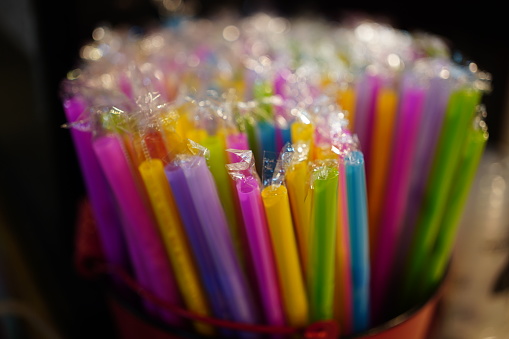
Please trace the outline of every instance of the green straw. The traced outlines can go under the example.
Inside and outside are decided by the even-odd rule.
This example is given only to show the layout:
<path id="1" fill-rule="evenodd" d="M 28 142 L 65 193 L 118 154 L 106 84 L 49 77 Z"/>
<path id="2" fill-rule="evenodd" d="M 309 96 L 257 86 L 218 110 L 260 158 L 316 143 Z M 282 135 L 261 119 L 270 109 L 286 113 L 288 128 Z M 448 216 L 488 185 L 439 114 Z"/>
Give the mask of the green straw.
<path id="1" fill-rule="evenodd" d="M 405 274 L 403 280 L 402 298 L 401 302 L 406 305 L 415 303 L 418 294 L 414 293 L 418 280 L 422 278 L 421 272 L 431 253 L 435 240 L 440 229 L 442 218 L 447 206 L 447 200 L 453 181 L 457 165 L 460 160 L 462 146 L 466 137 L 471 122 L 481 97 L 481 91 L 471 88 L 463 88 L 453 91 L 449 100 L 432 167 L 428 181 L 423 203 L 410 249 Z"/>
<path id="2" fill-rule="evenodd" d="M 476 117 L 476 121 L 468 131 L 461 155 L 461 158 L 455 172 L 454 179 L 447 201 L 447 210 L 444 214 L 440 228 L 440 234 L 437 238 L 431 258 L 428 265 L 424 279 L 420 280 L 423 286 L 422 290 L 424 294 L 429 293 L 434 286 L 443 278 L 444 273 L 451 258 L 458 230 L 466 203 L 468 199 L 473 182 L 488 139 L 487 125 Z"/>
<path id="3" fill-rule="evenodd" d="M 226 169 L 226 163 L 225 144 L 222 138 L 218 135 L 212 135 L 214 136 L 209 136 L 202 140 L 201 145 L 207 148 L 210 152 L 210 156 L 207 162 L 216 184 L 220 200 L 225 212 L 231 235 L 233 239 L 234 246 L 239 257 L 243 261 L 243 255 L 242 240 L 238 222 L 236 209 L 232 186 L 229 175 Z"/>
<path id="4" fill-rule="evenodd" d="M 310 235 L 310 240 L 308 274 L 308 285 L 311 321 L 329 320 L 333 318 L 334 309 L 333 305 L 334 295 L 334 273 L 337 219 L 338 179 L 339 175 L 337 164 L 333 166 L 327 166 L 319 167 L 314 174 L 314 178 L 312 193 L 312 225 Z"/>

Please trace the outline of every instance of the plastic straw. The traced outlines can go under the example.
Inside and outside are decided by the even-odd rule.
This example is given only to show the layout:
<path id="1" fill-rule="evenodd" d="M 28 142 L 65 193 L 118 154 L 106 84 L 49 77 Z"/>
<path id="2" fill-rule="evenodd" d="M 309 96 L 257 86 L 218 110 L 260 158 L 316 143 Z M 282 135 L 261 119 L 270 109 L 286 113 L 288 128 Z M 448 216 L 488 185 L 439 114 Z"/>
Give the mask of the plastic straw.
<path id="1" fill-rule="evenodd" d="M 455 171 L 454 179 L 447 201 L 447 208 L 441 221 L 440 233 L 437 237 L 431 257 L 427 264 L 427 272 L 421 280 L 421 294 L 426 295 L 442 279 L 447 266 L 451 258 L 458 230 L 466 203 L 470 194 L 470 190 L 475 178 L 476 173 L 488 139 L 488 133 L 485 127 L 484 121 L 480 120 L 480 125 L 473 126 L 469 128 L 467 136 L 461 152 L 461 157 Z"/>
<path id="2" fill-rule="evenodd" d="M 238 180 L 236 186 L 248 241 L 249 249 L 253 261 L 256 279 L 259 293 L 264 312 L 266 323 L 273 325 L 283 325 L 286 323 L 283 309 L 274 256 L 264 209 L 261 198 L 259 184 L 255 177 L 250 177 L 245 180 Z"/>
<path id="3" fill-rule="evenodd" d="M 136 277 L 143 287 L 149 290 L 161 299 L 174 305 L 183 305 L 164 246 L 154 219 L 142 196 L 142 191 L 136 181 L 133 170 L 128 162 L 119 136 L 113 134 L 98 137 L 93 142 L 93 148 L 107 179 L 114 193 L 121 214 L 129 249 L 134 265 Z M 173 314 L 161 309 L 158 313 L 171 325 L 182 325 L 182 320 Z M 154 307 L 147 303 L 147 307 L 153 311 Z"/>
<path id="4" fill-rule="evenodd" d="M 346 111 L 346 117 L 349 121 L 351 130 L 354 130 L 355 126 L 355 111 L 356 93 L 355 86 L 351 85 L 348 85 L 338 91 L 338 98 L 337 100 L 338 104 L 342 110 Z"/>
<path id="5" fill-rule="evenodd" d="M 426 186 L 427 180 L 432 164 L 442 125 L 449 98 L 451 93 L 451 80 L 437 77 L 430 80 L 430 85 L 423 109 L 423 115 L 417 147 L 414 157 L 414 170 L 412 175 L 410 199 L 405 224 L 411 230 L 410 225 L 414 225 L 417 221 L 419 209 Z M 410 243 L 411 238 L 406 238 L 405 242 Z"/>
<path id="6" fill-rule="evenodd" d="M 308 252 L 308 245 L 310 229 L 311 197 L 308 196 L 307 182 L 306 178 L 308 177 L 308 164 L 306 160 L 295 164 L 286 172 L 286 183 L 291 209 L 293 222 L 295 230 L 302 268 L 303 272 L 306 272 L 307 268 Z"/>
<path id="7" fill-rule="evenodd" d="M 314 149 L 314 126 L 310 123 L 306 123 L 299 121 L 295 121 L 291 127 L 291 141 L 293 144 L 302 143 L 307 144 L 309 149 L 309 160 L 313 159 Z"/>
<path id="8" fill-rule="evenodd" d="M 218 277 L 222 293 L 233 320 L 246 323 L 254 324 L 258 322 L 259 315 L 244 273 L 241 268 L 239 259 L 234 249 L 225 214 L 222 208 L 214 179 L 207 165 L 205 158 L 196 156 L 182 163 L 183 168 L 192 199 L 195 206 L 202 232 L 204 237 Z M 241 332 L 243 337 L 257 337 L 253 333 Z"/>
<path id="9" fill-rule="evenodd" d="M 336 261 L 335 265 L 336 269 L 334 307 L 334 317 L 339 321 L 342 331 L 345 335 L 351 334 L 353 330 L 353 323 L 352 284 L 351 259 L 348 204 L 347 185 L 344 161 L 340 160 L 338 168 L 338 199 L 336 245 Z"/>
<path id="10" fill-rule="evenodd" d="M 387 187 L 381 221 L 378 232 L 377 246 L 373 256 L 372 277 L 372 316 L 374 321 L 380 321 L 383 316 L 384 304 L 388 294 L 394 271 L 397 249 L 408 200 L 413 158 L 422 115 L 422 107 L 426 93 L 425 89 L 410 84 L 403 88 L 399 113 L 393 144 L 393 152 L 387 180 Z"/>
<path id="11" fill-rule="evenodd" d="M 257 135 L 259 139 L 259 143 L 261 146 L 261 152 L 276 152 L 276 131 L 275 127 L 273 123 L 265 120 L 257 122 Z M 259 157 L 263 157 L 263 153 L 258 155 Z"/>
<path id="12" fill-rule="evenodd" d="M 452 185 L 456 168 L 461 155 L 461 147 L 468 132 L 468 125 L 471 121 L 477 105 L 480 99 L 481 93 L 477 90 L 469 88 L 454 90 L 450 98 L 432 167 L 418 221 L 407 261 L 402 291 L 401 295 L 405 304 L 414 298 L 413 289 L 417 283 L 424 263 L 431 254 L 433 245 L 439 232 L 440 224 L 443 214 L 447 207 L 447 198 Z"/>
<path id="13" fill-rule="evenodd" d="M 391 151 L 393 148 L 393 137 L 398 105 L 398 95 L 395 89 L 388 87 L 383 87 L 380 90 L 377 100 L 375 119 L 373 131 L 371 150 L 371 159 L 367 173 L 369 219 L 370 254 L 373 257 L 378 237 L 378 229 L 382 212 L 383 204 L 385 200 L 386 186 L 391 155 Z"/>
<path id="14" fill-rule="evenodd" d="M 221 289 L 219 280 L 213 260 L 210 254 L 210 250 L 203 234 L 194 202 L 193 202 L 184 172 L 181 167 L 173 163 L 171 163 L 165 166 L 165 173 L 172 191 L 175 192 L 174 196 L 189 243 L 206 292 L 210 306 L 215 317 L 222 319 L 233 319 L 233 315 L 227 305 L 226 297 Z M 222 331 L 223 334 L 228 334 L 228 331 Z"/>
<path id="15" fill-rule="evenodd" d="M 239 132 L 239 133 L 227 135 L 226 140 L 226 145 L 228 149 L 245 150 L 249 150 L 249 146 L 247 134 L 242 132 Z M 239 161 L 238 156 L 231 152 L 227 152 L 229 163 L 235 163 Z"/>
<path id="16" fill-rule="evenodd" d="M 226 151 L 224 140 L 218 135 L 210 136 L 202 140 L 200 144 L 209 150 L 210 154 L 207 163 L 213 176 L 222 207 L 227 218 L 227 224 L 230 231 L 237 256 L 243 260 L 242 255 L 242 241 L 238 223 L 237 214 L 238 212 L 235 207 L 235 202 L 231 182 L 226 169 Z"/>
<path id="17" fill-rule="evenodd" d="M 372 74 L 367 70 L 361 77 L 357 86 L 357 94 L 355 108 L 355 128 L 354 130 L 357 135 L 360 142 L 360 147 L 364 155 L 365 161 L 369 167 L 371 152 L 371 139 L 373 134 L 374 118 L 375 114 L 376 100 L 380 85 L 380 79 L 378 74 Z"/>
<path id="18" fill-rule="evenodd" d="M 334 272 L 337 222 L 338 174 L 337 165 L 332 166 L 324 166 L 317 169 L 312 178 L 312 210 L 311 227 L 309 247 L 309 257 L 307 273 L 308 281 L 308 290 L 310 310 L 310 321 L 329 320 L 333 318 L 333 314 L 334 289 L 335 279 Z"/>
<path id="19" fill-rule="evenodd" d="M 351 261 L 353 300 L 353 328 L 354 332 L 359 332 L 367 329 L 370 324 L 370 294 L 369 290 L 370 278 L 369 246 L 366 187 L 364 160 L 362 152 L 353 150 L 345 158 L 345 164 L 348 200 Z"/>
<path id="20" fill-rule="evenodd" d="M 270 231 L 271 239 L 275 255 L 279 281 L 283 298 L 283 302 L 286 318 L 288 322 L 291 326 L 301 327 L 308 324 L 309 314 L 309 309 L 303 274 L 300 264 L 297 246 L 292 222 L 288 195 L 286 187 L 281 185 L 271 185 L 266 187 L 262 191 L 262 197 Z"/>
<path id="21" fill-rule="evenodd" d="M 438 76 L 430 80 L 430 85 L 423 109 L 423 117 L 416 151 L 414 156 L 414 160 L 408 206 L 405 217 L 404 227 L 399 244 L 398 253 L 397 272 L 403 273 L 404 264 L 404 260 L 409 250 L 417 222 L 419 210 L 422 202 L 433 160 L 439 138 L 440 132 L 451 91 L 451 79 L 446 79 Z"/>
<path id="22" fill-rule="evenodd" d="M 194 262 L 183 228 L 175 201 L 165 174 L 163 162 L 159 159 L 145 160 L 139 167 L 139 170 L 149 196 L 152 208 L 157 219 L 159 229 L 174 271 L 176 280 L 186 306 L 190 310 L 204 316 L 209 316 L 209 311 L 208 306 Z M 211 335 L 213 332 L 212 327 L 195 321 L 194 325 L 197 331 L 206 335 Z"/>
<path id="23" fill-rule="evenodd" d="M 71 127 L 71 134 L 79 162 L 80 167 L 87 193 L 93 212 L 99 234 L 99 236 L 106 260 L 111 264 L 125 269 L 128 271 L 132 270 L 129 256 L 120 218 L 117 212 L 115 200 L 108 183 L 99 163 L 92 146 L 92 132 Z M 79 98 L 75 97 L 65 101 L 63 105 L 67 119 L 70 124 L 78 123 L 81 115 L 84 111 L 86 107 L 86 103 Z"/>

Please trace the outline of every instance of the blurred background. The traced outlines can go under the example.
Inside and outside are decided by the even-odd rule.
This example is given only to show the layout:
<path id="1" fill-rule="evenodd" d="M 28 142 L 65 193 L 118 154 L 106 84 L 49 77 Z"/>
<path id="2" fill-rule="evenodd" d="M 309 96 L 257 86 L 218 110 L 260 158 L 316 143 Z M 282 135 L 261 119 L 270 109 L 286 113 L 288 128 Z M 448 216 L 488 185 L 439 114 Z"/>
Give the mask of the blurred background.
<path id="1" fill-rule="evenodd" d="M 484 99 L 488 114 L 487 122 L 490 134 L 487 150 L 474 187 L 461 230 L 456 258 L 453 264 L 451 282 L 433 338 L 508 338 L 509 300 L 508 278 L 509 246 L 509 197 L 506 188 L 509 178 L 509 86 L 509 30 L 502 10 L 486 1 L 458 7 L 445 7 L 442 2 L 397 3 L 352 1 L 299 0 L 258 1 L 100 0 L 57 0 L 53 1 L 19 0 L 0 0 L 0 337 L 17 338 L 114 338 L 114 331 L 101 286 L 78 275 L 74 263 L 77 209 L 85 193 L 69 131 L 61 127 L 65 120 L 59 95 L 59 84 L 77 63 L 80 47 L 90 40 L 93 29 L 99 25 L 136 25 L 157 24 L 169 18 L 168 9 L 177 9 L 186 15 L 207 16 L 229 9 L 243 15 L 264 11 L 277 15 L 292 16 L 314 13 L 338 22 L 355 14 L 363 15 L 388 23 L 399 29 L 427 32 L 441 36 L 459 57 L 477 62 L 478 68 L 492 74 L 492 90 Z"/>

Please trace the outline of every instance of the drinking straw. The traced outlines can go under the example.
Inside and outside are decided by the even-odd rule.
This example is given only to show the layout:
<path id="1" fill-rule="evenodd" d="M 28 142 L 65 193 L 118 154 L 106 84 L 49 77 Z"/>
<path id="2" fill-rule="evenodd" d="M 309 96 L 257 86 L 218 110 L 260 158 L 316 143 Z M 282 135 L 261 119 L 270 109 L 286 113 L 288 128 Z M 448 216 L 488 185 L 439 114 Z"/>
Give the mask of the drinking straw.
<path id="1" fill-rule="evenodd" d="M 337 219 L 336 244 L 335 282 L 334 311 L 334 318 L 337 319 L 344 334 L 348 335 L 352 333 L 353 325 L 353 318 L 352 311 L 353 307 L 352 300 L 352 275 L 350 267 L 351 263 L 350 237 L 349 226 L 348 205 L 347 186 L 344 161 L 341 158 L 338 164 L 338 200 Z"/>
<path id="2" fill-rule="evenodd" d="M 92 146 L 92 132 L 72 127 L 70 131 L 74 144 L 87 193 L 94 215 L 103 251 L 107 262 L 111 264 L 125 269 L 129 272 L 131 270 L 129 256 L 120 218 L 117 212 L 114 198 L 106 178 L 99 163 Z M 85 110 L 86 104 L 84 100 L 78 97 L 73 97 L 64 101 L 63 105 L 67 119 L 70 124 L 79 123 L 80 117 Z"/>
<path id="3" fill-rule="evenodd" d="M 370 252 L 372 260 L 375 252 L 376 239 L 378 238 L 378 228 L 382 211 L 383 203 L 385 199 L 387 173 L 389 169 L 393 139 L 394 128 L 396 121 L 398 102 L 398 95 L 395 89 L 391 87 L 385 86 L 380 89 L 379 94 L 377 98 L 375 119 L 374 124 L 371 149 L 371 159 L 368 169 L 368 203 Z"/>
<path id="4" fill-rule="evenodd" d="M 335 278 L 334 273 L 337 222 L 338 180 L 338 173 L 337 162 L 330 165 L 323 165 L 316 169 L 312 176 L 312 184 L 311 195 L 312 203 L 311 224 L 309 244 L 309 258 L 307 272 L 309 302 L 310 308 L 310 321 L 329 320 L 333 318 L 333 303 Z"/>
<path id="5" fill-rule="evenodd" d="M 360 77 L 357 87 L 357 92 L 355 108 L 355 129 L 353 130 L 357 135 L 360 142 L 360 146 L 367 164 L 369 165 L 371 153 L 371 139 L 373 134 L 374 116 L 376 101 L 380 85 L 380 76 L 376 74 L 372 74 L 368 69 Z"/>
<path id="6" fill-rule="evenodd" d="M 118 81 L 118 85 L 120 89 L 126 96 L 132 100 L 134 100 L 134 93 L 132 84 L 127 74 L 123 73 L 122 72 L 119 76 Z"/>
<path id="7" fill-rule="evenodd" d="M 354 150 L 345 156 L 345 167 L 347 187 L 349 222 L 351 257 L 352 288 L 353 296 L 353 332 L 359 332 L 365 330 L 369 327 L 370 321 L 370 294 L 369 290 L 370 278 L 369 244 L 368 229 L 367 204 L 364 157 L 361 151 Z"/>
<path id="8" fill-rule="evenodd" d="M 198 140 L 195 140 L 189 135 L 187 133 L 195 129 L 193 122 L 189 119 L 188 114 L 188 107 L 189 103 L 187 103 L 177 108 L 178 114 L 179 116 L 176 122 L 175 127 L 175 132 L 184 139 L 190 139 L 195 141 L 198 142 Z"/>
<path id="9" fill-rule="evenodd" d="M 207 139 L 208 135 L 207 131 L 205 129 L 201 128 L 193 127 L 195 128 L 192 128 L 186 132 L 187 138 L 194 141 L 198 143 L 200 143 L 204 142 L 205 139 Z"/>
<path id="10" fill-rule="evenodd" d="M 346 111 L 347 115 L 347 119 L 349 120 L 350 124 L 350 129 L 353 130 L 355 129 L 355 113 L 356 93 L 354 85 L 349 84 L 340 88 L 337 99 L 338 104 L 342 110 Z"/>
<path id="11" fill-rule="evenodd" d="M 188 309 L 204 316 L 209 316 L 209 311 L 208 306 L 195 265 L 183 228 L 180 217 L 172 192 L 165 174 L 163 161 L 159 159 L 149 159 L 141 163 L 139 170 L 149 196 L 152 208 L 156 217 L 160 232 L 167 252 L 171 262 L 177 283 L 185 304 Z M 213 329 L 209 326 L 195 321 L 194 325 L 196 330 L 201 333 L 207 335 L 213 334 Z"/>
<path id="12" fill-rule="evenodd" d="M 224 295 L 220 285 L 220 281 L 208 244 L 202 231 L 198 215 L 183 169 L 174 162 L 165 166 L 165 173 L 172 190 L 179 213 L 200 275 L 202 283 L 206 292 L 213 315 L 217 318 L 222 319 L 233 319 L 233 315 L 228 305 L 226 300 L 228 296 Z M 221 333 L 226 335 L 230 332 L 225 330 Z"/>
<path id="13" fill-rule="evenodd" d="M 292 165 L 288 170 L 286 174 L 286 183 L 290 204 L 293 222 L 297 239 L 297 243 L 303 272 L 307 271 L 308 246 L 310 227 L 311 197 L 308 196 L 307 182 L 306 178 L 308 177 L 308 164 L 307 160 L 303 160 Z"/>
<path id="14" fill-rule="evenodd" d="M 372 316 L 374 321 L 380 321 L 383 315 L 384 305 L 392 279 L 398 245 L 405 213 L 407 207 L 413 158 L 422 115 L 422 108 L 426 92 L 422 86 L 413 84 L 410 79 L 408 83 L 403 84 L 398 119 L 394 137 L 390 168 L 388 173 L 386 194 L 378 234 L 376 249 L 373 258 L 371 287 L 372 309 Z"/>
<path id="15" fill-rule="evenodd" d="M 215 273 L 219 279 L 220 287 L 233 320 L 246 323 L 254 324 L 258 322 L 259 315 L 244 273 L 241 268 L 240 261 L 235 252 L 225 213 L 222 207 L 214 179 L 207 165 L 206 158 L 199 156 L 195 156 L 180 164 L 183 168 L 187 184 L 197 213 L 200 226 L 215 268 Z M 257 337 L 252 333 L 242 332 L 241 337 L 252 338 Z"/>
<path id="16" fill-rule="evenodd" d="M 308 154 L 309 159 L 314 159 L 314 126 L 310 122 L 296 121 L 291 124 L 291 142 L 294 144 L 300 143 L 307 144 L 309 149 Z"/>
<path id="17" fill-rule="evenodd" d="M 165 249 L 154 219 L 142 196 L 142 192 L 125 154 L 120 137 L 114 133 L 96 137 L 93 143 L 93 148 L 103 171 L 113 191 L 121 214 L 128 247 L 134 267 L 136 278 L 140 284 L 161 299 L 174 305 L 182 305 L 181 299 Z M 171 325 L 182 325 L 182 319 L 165 310 L 159 310 L 158 314 Z M 147 308 L 152 311 L 158 308 L 146 302 Z"/>
<path id="18" fill-rule="evenodd" d="M 249 150 L 249 146 L 247 134 L 242 132 L 230 134 L 226 136 L 226 146 L 228 149 L 245 150 Z M 229 163 L 235 163 L 239 161 L 239 157 L 233 152 L 227 152 Z"/>
<path id="19" fill-rule="evenodd" d="M 276 129 L 273 122 L 265 120 L 257 122 L 257 135 L 259 139 L 259 143 L 261 147 L 261 152 L 267 151 L 270 152 L 276 152 Z M 259 157 L 263 157 L 263 153 L 258 155 Z"/>
<path id="20" fill-rule="evenodd" d="M 413 289 L 419 279 L 423 264 L 431 254 L 433 246 L 440 228 L 440 221 L 447 206 L 447 198 L 454 179 L 455 172 L 461 153 L 461 147 L 467 134 L 469 124 L 472 120 L 475 109 L 481 97 L 481 92 L 474 88 L 465 87 L 456 89 L 451 93 L 434 159 L 421 209 L 406 264 L 401 297 L 403 303 L 413 301 Z"/>
<path id="21" fill-rule="evenodd" d="M 285 115 L 285 108 L 284 104 L 275 105 L 275 117 L 274 121 L 276 126 L 276 146 L 275 144 L 277 150 L 281 149 L 287 143 L 291 142 L 291 132 L 290 128 L 291 124 L 289 120 Z M 273 82 L 274 94 L 280 97 L 282 102 L 284 103 L 288 100 L 287 80 L 284 78 L 289 75 L 291 71 L 288 69 L 284 68 L 275 73 Z"/>
<path id="22" fill-rule="evenodd" d="M 153 128 L 146 128 L 143 132 L 143 142 L 147 152 L 150 157 L 156 159 L 161 159 L 165 163 L 169 162 L 168 156 L 168 152 L 166 148 L 162 132 Z"/>
<path id="23" fill-rule="evenodd" d="M 242 127 L 244 131 L 247 135 L 249 147 L 253 152 L 256 156 L 256 166 L 258 173 L 261 173 L 262 167 L 262 161 L 263 157 L 260 157 L 260 154 L 263 154 L 262 147 L 259 142 L 257 135 L 256 122 L 254 118 L 251 114 L 246 114 L 240 117 L 240 121 Z"/>
<path id="24" fill-rule="evenodd" d="M 436 239 L 431 257 L 427 264 L 426 273 L 421 281 L 421 294 L 426 295 L 442 279 L 448 263 L 449 263 L 457 236 L 457 232 L 470 191 L 472 185 L 488 139 L 488 133 L 484 120 L 476 121 L 476 125 L 470 126 L 461 153 L 461 157 L 455 170 L 454 181 L 449 192 L 447 200 L 447 208 L 441 221 L 440 232 Z M 479 110 L 483 110 L 482 106 Z"/>
<path id="25" fill-rule="evenodd" d="M 245 230 L 247 235 L 249 250 L 253 261 L 258 290 L 260 295 L 266 323 L 273 325 L 284 325 L 286 322 L 283 309 L 274 256 L 264 209 L 261 198 L 258 180 L 251 176 L 245 179 L 237 180 L 236 186 L 243 218 Z"/>
<path id="26" fill-rule="evenodd" d="M 452 84 L 450 77 L 444 77 L 439 75 L 432 78 L 429 83 L 429 87 L 423 108 L 423 115 L 413 163 L 413 168 L 411 177 L 410 190 L 407 207 L 403 224 L 404 226 L 401 233 L 396 258 L 396 267 L 393 280 L 398 281 L 402 279 L 399 275 L 404 273 L 405 258 L 408 254 L 417 222 L 419 210 L 421 205 L 432 164 L 445 114 L 448 101 L 450 96 Z M 440 70 L 444 70 L 441 66 Z"/>
<path id="27" fill-rule="evenodd" d="M 287 321 L 291 326 L 300 327 L 307 325 L 309 317 L 309 309 L 305 286 L 292 222 L 287 189 L 284 185 L 275 185 L 273 184 L 266 187 L 262 190 L 262 198 L 266 214 L 270 232 L 272 244 L 276 259 L 276 266 L 283 299 L 284 308 Z"/>
<path id="28" fill-rule="evenodd" d="M 414 170 L 412 176 L 412 184 L 407 214 L 405 220 L 405 224 L 409 229 L 413 229 L 408 226 L 416 224 L 418 208 L 421 204 L 421 200 L 426 186 L 426 178 L 428 178 L 439 137 L 440 131 L 442 126 L 447 105 L 451 91 L 451 82 L 449 78 L 443 78 L 439 76 L 431 79 L 423 110 L 423 118 L 421 124 L 419 137 L 416 152 L 414 158 Z M 411 238 L 407 238 L 405 243 L 410 243 Z"/>
<path id="29" fill-rule="evenodd" d="M 224 141 L 219 135 L 209 135 L 208 137 L 202 140 L 200 144 L 210 152 L 207 162 L 213 177 L 223 210 L 226 215 L 228 228 L 229 228 L 237 256 L 244 261 L 243 256 L 241 234 L 239 228 L 237 216 L 237 211 L 235 208 L 235 202 L 230 180 L 226 168 L 226 149 Z"/>
<path id="30" fill-rule="evenodd" d="M 280 149 L 286 144 L 290 142 L 291 142 L 291 130 L 290 128 L 291 124 L 286 121 L 284 123 L 276 121 L 277 122 L 276 129 L 276 149 Z"/>

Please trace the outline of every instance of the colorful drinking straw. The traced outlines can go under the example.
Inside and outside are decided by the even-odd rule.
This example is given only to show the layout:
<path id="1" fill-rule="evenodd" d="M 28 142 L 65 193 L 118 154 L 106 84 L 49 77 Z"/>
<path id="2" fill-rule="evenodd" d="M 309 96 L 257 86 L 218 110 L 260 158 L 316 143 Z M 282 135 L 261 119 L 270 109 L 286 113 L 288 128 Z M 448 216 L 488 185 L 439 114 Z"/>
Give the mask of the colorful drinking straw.
<path id="1" fill-rule="evenodd" d="M 335 273 L 334 269 L 335 265 L 337 220 L 338 194 L 338 170 L 337 162 L 332 161 L 331 164 L 317 164 L 317 167 L 312 174 L 311 183 L 312 187 L 311 192 L 311 196 L 312 206 L 309 245 L 309 256 L 307 269 L 306 273 L 307 279 L 311 321 L 329 320 L 333 319 L 334 311 L 333 305 L 334 295 Z"/>
<path id="2" fill-rule="evenodd" d="M 254 264 L 255 276 L 257 280 L 258 294 L 260 296 L 263 309 L 265 322 L 272 325 L 282 325 L 286 324 L 283 308 L 274 255 L 264 209 L 260 194 L 259 181 L 252 176 L 244 179 L 237 180 L 236 184 L 237 192 L 239 199 L 249 246 L 249 250 Z"/>
<path id="3" fill-rule="evenodd" d="M 137 279 L 143 287 L 147 289 L 163 300 L 177 306 L 182 305 L 181 297 L 157 226 L 148 206 L 142 196 L 141 188 L 134 175 L 134 171 L 127 159 L 120 137 L 115 134 L 109 134 L 96 137 L 93 142 L 93 148 L 106 177 L 114 193 L 122 218 L 124 230 Z M 172 313 L 165 310 L 159 309 L 147 302 L 147 307 L 153 312 L 157 312 L 167 323 L 175 325 L 182 325 L 182 320 Z"/>
<path id="4" fill-rule="evenodd" d="M 97 225 L 100 236 L 101 243 L 107 262 L 118 267 L 131 271 L 131 265 L 121 220 L 117 212 L 115 199 L 92 146 L 92 142 L 93 138 L 92 131 L 81 130 L 71 125 L 79 122 L 80 119 L 85 118 L 84 113 L 88 106 L 83 98 L 75 97 L 66 99 L 63 104 L 65 113 L 68 121 L 71 127 L 71 134 L 78 158 L 87 193 Z"/>
<path id="5" fill-rule="evenodd" d="M 149 159 L 141 163 L 139 170 L 151 202 L 152 208 L 156 217 L 160 232 L 165 245 L 166 250 L 170 259 L 177 283 L 185 304 L 188 309 L 201 315 L 206 316 L 210 315 L 208 303 L 207 303 L 189 246 L 183 228 L 178 210 L 169 184 L 164 171 L 164 165 L 161 159 Z M 197 322 L 194 325 L 198 332 L 207 335 L 212 335 L 213 331 L 210 326 Z"/>
<path id="6" fill-rule="evenodd" d="M 353 304 L 353 328 L 354 332 L 360 332 L 369 328 L 370 324 L 370 294 L 369 290 L 370 282 L 370 273 L 368 229 L 366 185 L 364 162 L 363 154 L 360 151 L 354 150 L 345 156 L 345 168 L 346 174 L 350 231 L 351 266 L 352 278 Z"/>
<path id="7" fill-rule="evenodd" d="M 252 292 L 247 282 L 245 273 L 242 269 L 239 258 L 234 250 L 232 237 L 227 223 L 226 216 L 221 204 L 215 182 L 208 166 L 205 158 L 200 156 L 192 156 L 181 163 L 196 212 L 198 216 L 199 224 L 212 260 L 222 293 L 232 319 L 239 322 L 254 324 L 258 323 L 260 314 L 253 299 Z M 255 333 L 241 332 L 241 336 L 247 338 L 256 338 Z"/>
<path id="8" fill-rule="evenodd" d="M 384 307 L 394 272 L 397 250 L 408 200 L 413 158 L 422 115 L 422 108 L 426 92 L 425 88 L 413 83 L 404 83 L 401 97 L 398 119 L 393 142 L 393 150 L 390 167 L 384 206 L 378 232 L 376 251 L 373 256 L 371 296 L 372 300 L 372 319 L 376 322 L 383 320 Z"/>
<path id="9" fill-rule="evenodd" d="M 467 87 L 455 89 L 451 94 L 438 144 L 419 217 L 407 261 L 404 277 L 402 293 L 403 303 L 407 305 L 414 300 L 415 295 L 411 295 L 414 287 L 418 281 L 423 264 L 431 254 L 433 246 L 439 232 L 440 222 L 447 205 L 447 199 L 461 153 L 460 150 L 468 131 L 468 126 L 471 122 L 482 94 L 480 90 L 471 87 L 467 83 Z"/>

